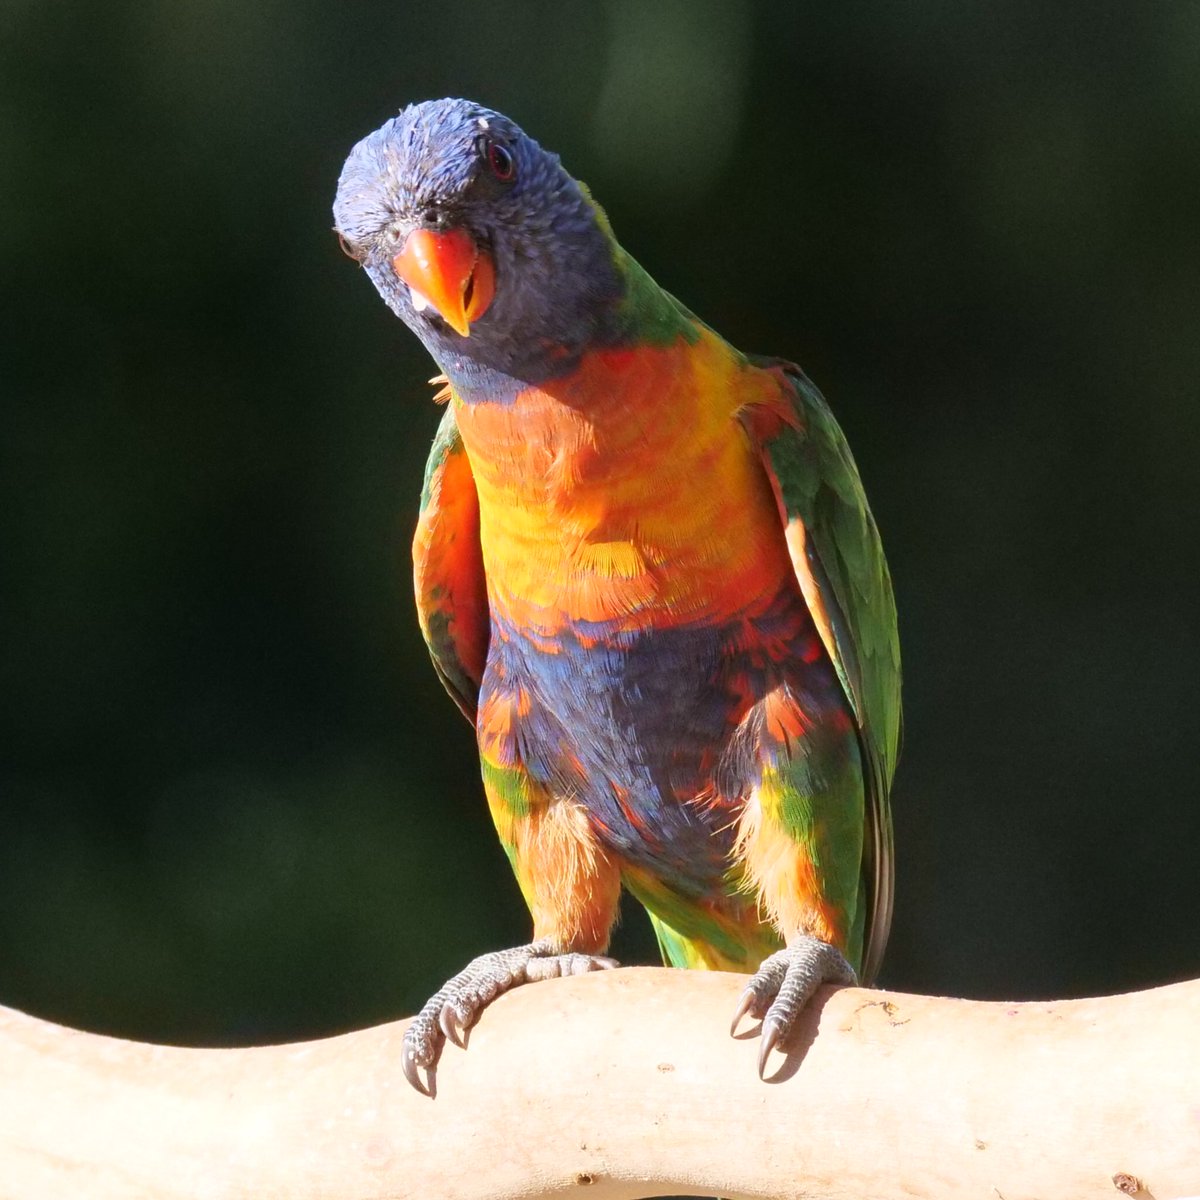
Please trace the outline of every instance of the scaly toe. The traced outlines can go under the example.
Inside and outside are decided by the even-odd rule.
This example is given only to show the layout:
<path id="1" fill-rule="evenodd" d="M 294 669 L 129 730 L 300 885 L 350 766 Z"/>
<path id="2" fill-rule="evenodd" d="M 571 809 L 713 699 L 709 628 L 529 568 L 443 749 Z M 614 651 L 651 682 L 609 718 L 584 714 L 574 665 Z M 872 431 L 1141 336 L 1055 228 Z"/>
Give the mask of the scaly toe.
<path id="1" fill-rule="evenodd" d="M 430 1049 L 422 1045 L 420 1038 L 411 1036 L 413 1032 L 411 1025 L 403 1040 L 401 1055 L 401 1065 L 403 1074 L 411 1086 L 425 1096 L 433 1098 L 436 1090 L 436 1073 L 434 1064 L 437 1057 L 437 1047 Z M 427 1082 L 420 1077 L 420 1068 L 426 1071 Z"/>
<path id="2" fill-rule="evenodd" d="M 531 982 L 546 979 L 589 973 L 593 971 L 614 969 L 618 964 L 616 960 L 603 956 L 571 953 L 561 955 L 549 956 L 530 960 L 525 969 L 526 979 Z"/>
<path id="3" fill-rule="evenodd" d="M 819 987 L 826 983 L 853 984 L 857 982 L 855 972 L 842 954 L 834 946 L 805 934 L 797 938 L 786 949 L 768 957 L 752 979 L 739 1003 L 738 1018 L 747 1011 L 762 1016 L 761 1040 L 758 1064 L 759 1078 L 765 1078 L 766 1065 L 772 1051 L 785 1042 L 800 1014 Z"/>
<path id="4" fill-rule="evenodd" d="M 730 1028 L 730 1036 L 736 1036 L 738 1023 L 748 1014 L 757 1019 L 763 1018 L 778 992 L 786 974 L 788 963 L 788 952 L 782 949 L 764 960 L 740 996 Z"/>
<path id="5" fill-rule="evenodd" d="M 481 955 L 445 984 L 426 1004 L 412 1022 L 404 1036 L 400 1066 L 406 1079 L 421 1094 L 432 1097 L 436 1089 L 436 1068 L 446 1040 L 465 1050 L 469 1032 L 485 1007 L 502 993 L 527 982 L 616 967 L 616 961 L 607 957 L 576 953 L 556 954 L 554 945 L 546 938 L 527 945 Z"/>

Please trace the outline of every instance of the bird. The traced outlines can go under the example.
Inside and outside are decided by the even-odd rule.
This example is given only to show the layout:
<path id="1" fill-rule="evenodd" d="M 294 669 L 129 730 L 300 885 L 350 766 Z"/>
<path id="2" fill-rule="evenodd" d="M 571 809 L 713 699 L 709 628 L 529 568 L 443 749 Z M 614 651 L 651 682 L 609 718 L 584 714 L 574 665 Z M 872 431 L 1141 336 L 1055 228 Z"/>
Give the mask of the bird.
<path id="1" fill-rule="evenodd" d="M 493 998 L 519 984 L 617 966 L 606 953 L 623 891 L 645 906 L 667 965 L 748 974 L 730 1032 L 747 1016 L 760 1020 L 759 1076 L 821 984 L 871 983 L 880 966 L 894 907 L 891 791 L 901 736 L 900 655 L 892 580 L 854 458 L 823 395 L 791 361 L 741 353 L 655 282 L 619 242 L 591 191 L 508 117 L 468 99 L 413 102 L 353 146 L 338 180 L 333 221 L 342 247 L 434 359 L 444 412 L 428 457 L 412 551 L 418 620 L 439 678 L 476 733 L 486 804 L 533 921 L 530 942 L 479 956 L 435 993 L 406 1029 L 401 1059 L 407 1081 L 431 1097 L 446 1040 L 465 1048 L 467 1032 Z"/>

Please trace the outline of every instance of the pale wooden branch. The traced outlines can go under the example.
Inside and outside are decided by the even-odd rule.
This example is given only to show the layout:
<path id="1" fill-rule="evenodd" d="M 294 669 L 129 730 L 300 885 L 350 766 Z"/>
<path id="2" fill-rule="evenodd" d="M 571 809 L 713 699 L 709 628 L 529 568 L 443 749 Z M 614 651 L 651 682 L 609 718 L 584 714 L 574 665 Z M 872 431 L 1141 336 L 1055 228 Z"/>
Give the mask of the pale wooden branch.
<path id="1" fill-rule="evenodd" d="M 633 969 L 535 984 L 503 997 L 485 1014 L 466 1053 L 447 1049 L 434 1102 L 419 1096 L 402 1079 L 398 1064 L 402 1023 L 304 1044 L 243 1049 L 182 1049 L 120 1041 L 60 1027 L 0 1009 L 0 1195 L 7 1200 L 233 1200 L 365 1200 L 384 1197 L 479 1198 L 585 1195 L 593 1200 L 685 1192 L 733 1197 L 993 1197 L 1119 1198 L 1121 1191 L 1162 1200 L 1200 1192 L 1200 981 L 1128 995 L 1076 1002 L 992 1004 L 848 989 L 821 995 L 770 1083 L 758 1081 L 753 1038 L 730 1039 L 725 1025 L 743 981 L 730 975 Z"/>

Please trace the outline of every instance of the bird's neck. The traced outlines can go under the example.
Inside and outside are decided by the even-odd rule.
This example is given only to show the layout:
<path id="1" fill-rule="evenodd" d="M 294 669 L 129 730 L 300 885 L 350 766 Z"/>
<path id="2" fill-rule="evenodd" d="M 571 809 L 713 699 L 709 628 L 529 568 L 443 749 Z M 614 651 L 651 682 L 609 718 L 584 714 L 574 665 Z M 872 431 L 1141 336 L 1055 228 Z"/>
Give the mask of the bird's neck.
<path id="1" fill-rule="evenodd" d="M 463 404 L 510 404 L 523 393 L 539 389 L 557 390 L 560 384 L 579 375 L 583 362 L 597 352 L 633 349 L 664 349 L 682 341 L 692 345 L 706 330 L 695 316 L 665 291 L 614 241 L 609 242 L 614 283 L 611 293 L 593 297 L 586 312 L 572 322 L 573 336 L 548 337 L 532 325 L 499 342 L 482 331 L 465 341 L 440 334 L 435 339 L 426 334 L 426 343 L 457 397 Z M 587 378 L 595 377 L 595 371 L 586 371 Z"/>

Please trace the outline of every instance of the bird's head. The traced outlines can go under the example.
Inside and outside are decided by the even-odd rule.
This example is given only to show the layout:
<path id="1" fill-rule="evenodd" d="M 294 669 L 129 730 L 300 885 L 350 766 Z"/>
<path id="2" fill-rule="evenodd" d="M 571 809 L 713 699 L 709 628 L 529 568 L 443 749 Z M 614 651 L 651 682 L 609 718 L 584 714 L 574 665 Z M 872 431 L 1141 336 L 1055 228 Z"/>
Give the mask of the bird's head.
<path id="1" fill-rule="evenodd" d="M 535 381 L 604 336 L 615 321 L 625 285 L 616 248 L 602 213 L 558 161 L 506 117 L 468 101 L 447 99 L 411 105 L 354 146 L 342 170 L 334 207 L 335 226 L 346 252 L 364 267 L 387 304 L 418 335 L 445 371 L 471 364 Z"/>

